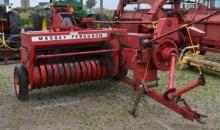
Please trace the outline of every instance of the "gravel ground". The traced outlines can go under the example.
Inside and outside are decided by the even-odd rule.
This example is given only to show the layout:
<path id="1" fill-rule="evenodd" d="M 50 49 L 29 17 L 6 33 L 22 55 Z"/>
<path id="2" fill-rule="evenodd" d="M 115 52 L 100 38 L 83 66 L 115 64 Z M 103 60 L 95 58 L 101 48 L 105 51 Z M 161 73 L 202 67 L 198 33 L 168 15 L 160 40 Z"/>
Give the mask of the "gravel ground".
<path id="1" fill-rule="evenodd" d="M 69 85 L 32 91 L 29 95 L 30 97 L 29 101 L 23 102 L 18 101 L 15 96 L 13 84 L 13 69 L 15 65 L 0 65 L 0 130 L 220 130 L 220 84 L 219 79 L 220 75 L 207 74 L 207 86 L 199 88 L 190 92 L 185 96 L 187 100 L 192 107 L 209 116 L 206 120 L 207 124 L 206 125 L 202 125 L 196 122 L 192 122 L 184 119 L 170 110 L 157 103 L 146 96 L 142 98 L 142 100 L 138 110 L 139 116 L 135 118 L 129 115 L 128 112 L 132 107 L 136 95 L 129 86 L 123 83 L 114 81 L 99 81 L 90 83 L 86 83 L 78 85 Z M 198 74 L 195 71 L 177 71 L 177 87 L 187 82 L 196 78 Z M 160 74 L 160 82 L 161 86 L 165 86 L 167 78 L 167 74 Z"/>

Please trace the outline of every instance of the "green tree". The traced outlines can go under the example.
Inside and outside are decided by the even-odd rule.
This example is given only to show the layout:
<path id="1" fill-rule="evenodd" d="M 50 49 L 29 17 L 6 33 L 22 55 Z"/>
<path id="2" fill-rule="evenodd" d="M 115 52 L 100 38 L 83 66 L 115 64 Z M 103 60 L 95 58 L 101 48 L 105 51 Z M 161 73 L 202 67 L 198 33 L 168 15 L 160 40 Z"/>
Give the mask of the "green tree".
<path id="1" fill-rule="evenodd" d="M 87 8 L 91 9 L 90 10 L 91 12 L 91 10 L 96 4 L 97 3 L 96 0 L 87 0 L 86 3 Z"/>

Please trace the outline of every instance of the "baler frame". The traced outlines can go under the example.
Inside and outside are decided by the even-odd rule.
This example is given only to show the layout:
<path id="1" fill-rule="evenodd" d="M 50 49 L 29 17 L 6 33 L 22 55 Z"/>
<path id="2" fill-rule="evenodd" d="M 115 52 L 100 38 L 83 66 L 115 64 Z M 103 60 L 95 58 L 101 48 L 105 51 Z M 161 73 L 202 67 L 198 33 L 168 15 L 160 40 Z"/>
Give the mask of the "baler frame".
<path id="1" fill-rule="evenodd" d="M 124 0 L 121 0 L 115 15 L 115 21 L 111 22 L 94 22 L 97 23 L 110 23 L 114 26 L 110 29 L 97 29 L 94 27 L 83 28 L 74 26 L 56 26 L 45 32 L 22 32 L 21 60 L 21 65 L 15 68 L 15 88 L 17 96 L 21 100 L 28 100 L 28 91 L 45 87 L 50 86 L 84 82 L 116 77 L 122 81 L 130 85 L 136 91 L 140 93 L 144 93 L 150 97 L 181 115 L 188 120 L 195 120 L 204 123 L 201 119 L 204 115 L 192 110 L 182 97 L 182 95 L 193 89 L 205 84 L 205 78 L 202 74 L 194 81 L 180 87 L 176 88 L 174 83 L 175 79 L 175 65 L 179 56 L 179 50 L 189 41 L 185 40 L 189 37 L 185 33 L 187 28 L 195 23 L 186 24 L 181 14 L 186 11 L 180 9 L 180 1 L 174 0 L 172 12 L 163 18 L 157 17 L 158 13 L 167 0 L 159 0 L 154 2 L 152 8 L 147 12 L 142 14 L 143 18 L 138 21 L 133 17 L 128 20 L 119 19 L 124 15 L 122 11 L 118 16 L 117 11 L 124 7 Z M 166 87 L 166 91 L 162 93 L 158 92 L 154 89 L 158 84 L 158 80 L 157 76 L 158 70 L 163 71 L 169 71 L 169 81 Z M 139 101 L 136 101 L 132 114 L 136 114 L 136 107 Z M 132 28 L 138 27 L 139 28 L 130 32 L 130 24 Z M 191 29 L 196 34 L 200 34 L 200 31 Z M 132 0 L 136 2 L 144 2 L 140 0 Z M 129 71 L 132 76 L 127 76 Z M 90 20 L 84 23 L 90 24 Z M 184 105 L 178 103 L 183 101 Z M 73 75 L 77 76 L 73 80 Z M 152 23 L 157 22 L 156 26 Z M 125 24 L 124 27 L 119 25 Z M 91 75 L 95 73 L 96 76 Z"/>

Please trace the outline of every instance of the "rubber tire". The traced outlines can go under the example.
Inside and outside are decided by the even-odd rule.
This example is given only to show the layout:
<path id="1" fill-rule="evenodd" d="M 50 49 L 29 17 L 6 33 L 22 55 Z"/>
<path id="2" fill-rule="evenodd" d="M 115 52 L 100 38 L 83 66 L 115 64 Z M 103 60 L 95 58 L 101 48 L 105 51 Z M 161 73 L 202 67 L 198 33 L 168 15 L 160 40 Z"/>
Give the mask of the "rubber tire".
<path id="1" fill-rule="evenodd" d="M 108 17 L 106 16 L 108 15 L 102 14 L 92 14 L 88 15 L 88 18 L 92 18 L 96 21 L 109 21 Z M 104 24 L 100 27 L 103 28 L 108 28 L 111 27 L 107 24 Z"/>
<path id="2" fill-rule="evenodd" d="M 33 22 L 33 28 L 31 27 L 28 28 L 32 28 L 33 31 L 41 31 L 42 27 L 42 19 L 40 15 L 41 14 L 39 14 L 36 12 L 32 12 L 29 17 L 29 23 L 32 18 Z"/>
<path id="3" fill-rule="evenodd" d="M 96 14 L 97 19 L 100 21 L 109 21 L 109 20 L 106 14 Z"/>
<path id="4" fill-rule="evenodd" d="M 11 11 L 9 12 L 8 13 L 9 23 L 10 35 L 15 35 L 19 34 L 21 30 L 20 29 L 20 18 L 19 14 L 15 11 Z"/>
<path id="5" fill-rule="evenodd" d="M 97 21 L 109 21 L 108 17 L 106 16 L 108 15 L 102 14 L 89 14 L 87 18 L 92 18 Z"/>
<path id="6" fill-rule="evenodd" d="M 21 65 L 17 66 L 16 66 L 14 70 L 14 83 L 15 93 L 17 97 L 20 101 L 24 101 L 28 100 L 29 96 L 28 95 L 28 78 L 27 71 L 25 67 Z M 15 78 L 16 74 L 18 76 L 19 84 L 19 93 L 17 93 L 16 89 L 16 85 Z"/>

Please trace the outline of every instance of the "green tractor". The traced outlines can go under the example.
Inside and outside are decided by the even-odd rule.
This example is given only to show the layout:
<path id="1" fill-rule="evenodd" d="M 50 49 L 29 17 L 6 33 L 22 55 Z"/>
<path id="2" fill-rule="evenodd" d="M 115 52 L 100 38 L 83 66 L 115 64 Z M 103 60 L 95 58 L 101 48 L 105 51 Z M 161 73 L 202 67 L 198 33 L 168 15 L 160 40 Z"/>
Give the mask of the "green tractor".
<path id="1" fill-rule="evenodd" d="M 51 4 L 52 3 L 55 5 L 63 5 L 72 6 L 74 8 L 75 14 L 74 12 L 74 17 L 79 18 L 86 18 L 88 15 L 89 14 L 87 10 L 85 8 L 84 10 L 83 4 L 83 0 L 51 0 Z"/>
<path id="2" fill-rule="evenodd" d="M 60 8 L 60 10 L 61 12 L 66 10 L 67 8 L 71 8 L 75 11 L 74 12 L 72 15 L 72 16 L 76 21 L 80 21 L 80 19 L 85 18 L 92 18 L 96 21 L 108 21 L 108 17 L 104 14 L 90 14 L 88 10 L 83 7 L 83 0 L 50 0 L 50 8 L 45 8 L 45 11 L 43 12 L 38 13 L 36 12 L 32 12 L 29 17 L 29 26 L 28 30 L 33 31 L 37 31 L 46 30 L 49 28 L 52 23 L 54 18 L 53 13 L 53 8 Z"/>

